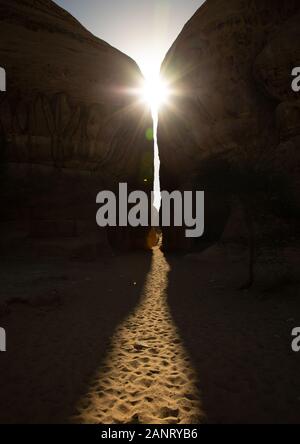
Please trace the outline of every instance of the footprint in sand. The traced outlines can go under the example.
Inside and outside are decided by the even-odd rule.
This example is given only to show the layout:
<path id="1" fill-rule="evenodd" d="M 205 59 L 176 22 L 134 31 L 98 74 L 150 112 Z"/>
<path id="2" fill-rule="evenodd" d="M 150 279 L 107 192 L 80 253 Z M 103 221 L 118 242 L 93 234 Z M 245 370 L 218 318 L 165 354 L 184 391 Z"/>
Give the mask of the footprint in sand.
<path id="1" fill-rule="evenodd" d="M 75 422 L 83 423 L 122 424 L 136 423 L 153 424 L 189 424 L 202 422 L 204 418 L 199 395 L 196 388 L 196 377 L 172 319 L 167 302 L 167 288 L 169 267 L 160 249 L 154 249 L 153 254 L 152 266 L 147 278 L 140 303 L 135 310 L 129 317 L 116 331 L 111 344 L 111 350 L 102 366 L 98 371 L 90 385 L 91 389 L 80 402 Z"/>

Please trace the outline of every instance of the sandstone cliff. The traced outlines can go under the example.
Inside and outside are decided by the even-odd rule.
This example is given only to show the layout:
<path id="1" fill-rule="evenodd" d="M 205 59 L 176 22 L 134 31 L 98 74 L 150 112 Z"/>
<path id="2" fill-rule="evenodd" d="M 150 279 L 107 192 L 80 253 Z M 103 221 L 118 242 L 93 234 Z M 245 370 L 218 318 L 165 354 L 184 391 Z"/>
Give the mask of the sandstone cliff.
<path id="1" fill-rule="evenodd" d="M 84 228 L 88 232 L 95 227 L 96 195 L 103 187 L 114 188 L 121 180 L 140 187 L 142 178 L 151 178 L 152 170 L 151 143 L 145 139 L 145 132 L 151 121 L 144 108 L 129 91 L 143 80 L 137 65 L 131 59 L 90 33 L 68 13 L 49 0 L 0 0 L 0 65 L 6 69 L 7 79 L 7 92 L 0 95 L 1 194 L 5 213 L 1 217 L 3 229 L 14 227 L 24 235 L 29 232 L 35 236 L 77 236 Z"/>
<path id="2" fill-rule="evenodd" d="M 170 84 L 174 94 L 161 114 L 159 134 L 163 180 L 166 186 L 205 189 L 209 200 L 215 200 L 214 208 L 209 208 L 206 216 L 208 235 L 211 227 L 218 221 L 219 227 L 218 233 L 211 233 L 214 241 L 221 236 L 229 216 L 228 207 L 234 194 L 247 208 L 246 213 L 255 211 L 269 213 L 270 219 L 277 212 L 282 219 L 289 217 L 288 226 L 295 215 L 298 200 L 296 196 L 299 191 L 299 94 L 294 93 L 291 88 L 293 67 L 300 66 L 300 41 L 299 37 L 300 5 L 297 0 L 286 2 L 274 0 L 207 0 L 185 27 L 169 51 L 162 68 L 162 74 Z M 274 209 L 269 205 L 274 200 Z M 273 222 L 269 221 L 268 232 Z"/>

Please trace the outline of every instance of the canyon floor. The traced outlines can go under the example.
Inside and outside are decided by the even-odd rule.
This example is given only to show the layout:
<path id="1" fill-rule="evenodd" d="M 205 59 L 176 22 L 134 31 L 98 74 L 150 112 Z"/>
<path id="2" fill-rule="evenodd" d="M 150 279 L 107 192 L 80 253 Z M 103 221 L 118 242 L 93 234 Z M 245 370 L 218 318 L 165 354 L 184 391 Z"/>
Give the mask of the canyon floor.
<path id="1" fill-rule="evenodd" d="M 200 255 L 166 256 L 157 248 L 148 253 L 139 252 L 113 256 L 95 262 L 63 261 L 28 261 L 12 259 L 1 264 L 0 326 L 7 330 L 7 353 L 0 353 L 0 423 L 159 423 L 163 424 L 216 423 L 291 423 L 300 421 L 300 355 L 291 351 L 291 330 L 300 324 L 299 284 L 286 282 L 271 288 L 255 286 L 250 291 L 241 291 L 237 288 L 245 281 L 246 269 L 244 253 L 217 246 Z"/>

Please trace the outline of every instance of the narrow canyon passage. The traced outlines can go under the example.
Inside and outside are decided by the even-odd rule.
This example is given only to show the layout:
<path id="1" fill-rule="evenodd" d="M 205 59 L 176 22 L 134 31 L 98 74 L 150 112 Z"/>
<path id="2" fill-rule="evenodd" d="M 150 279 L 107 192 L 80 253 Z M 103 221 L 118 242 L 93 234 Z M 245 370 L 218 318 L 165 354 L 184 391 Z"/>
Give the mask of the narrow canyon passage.
<path id="1" fill-rule="evenodd" d="M 161 206 L 161 198 L 160 175 L 160 158 L 159 153 L 158 136 L 158 132 L 159 114 L 158 107 L 153 106 L 152 109 L 153 128 L 154 138 L 154 182 L 153 186 L 154 196 L 154 200 L 153 205 L 156 210 L 159 211 Z"/>
<path id="2" fill-rule="evenodd" d="M 168 275 L 170 268 L 159 248 L 154 248 L 152 263 L 142 294 L 140 303 L 135 310 L 116 331 L 112 339 L 111 350 L 95 377 L 90 386 L 90 390 L 78 405 L 79 415 L 74 421 L 81 423 L 99 423 L 112 424 L 116 423 L 183 424 L 199 423 L 204 416 L 201 407 L 200 397 L 196 387 L 196 374 L 186 353 L 169 311 L 167 300 Z"/>

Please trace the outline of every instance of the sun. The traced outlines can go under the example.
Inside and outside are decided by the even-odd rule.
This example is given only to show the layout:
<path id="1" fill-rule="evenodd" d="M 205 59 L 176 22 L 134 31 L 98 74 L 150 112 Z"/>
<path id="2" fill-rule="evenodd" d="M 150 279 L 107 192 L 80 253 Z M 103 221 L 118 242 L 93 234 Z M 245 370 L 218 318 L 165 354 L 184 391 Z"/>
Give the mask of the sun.
<path id="1" fill-rule="evenodd" d="M 139 84 L 136 88 L 132 89 L 131 93 L 137 96 L 139 101 L 143 103 L 151 110 L 152 114 L 157 115 L 162 106 L 169 103 L 169 99 L 172 94 L 170 84 L 161 74 L 161 56 L 159 53 L 155 54 L 154 53 L 145 58 L 145 55 L 136 58 L 139 67 L 142 75 Z"/>
<path id="2" fill-rule="evenodd" d="M 139 87 L 135 92 L 139 97 L 138 101 L 143 103 L 150 109 L 153 122 L 153 133 L 154 155 L 154 177 L 153 184 L 154 198 L 153 207 L 159 212 L 161 205 L 160 169 L 160 161 L 158 141 L 158 128 L 160 109 L 163 105 L 168 104 L 168 100 L 172 93 L 171 92 L 169 85 L 162 77 L 160 73 L 160 68 L 161 64 L 149 59 L 147 61 L 143 58 L 143 62 L 139 64 L 143 75 L 143 80 Z"/>
<path id="3" fill-rule="evenodd" d="M 170 90 L 167 83 L 162 79 L 160 75 L 156 73 L 153 73 L 146 76 L 144 81 L 144 85 L 142 87 L 140 92 L 142 101 L 149 106 L 152 111 L 158 112 L 162 105 L 166 104 L 169 98 L 170 94 Z"/>

